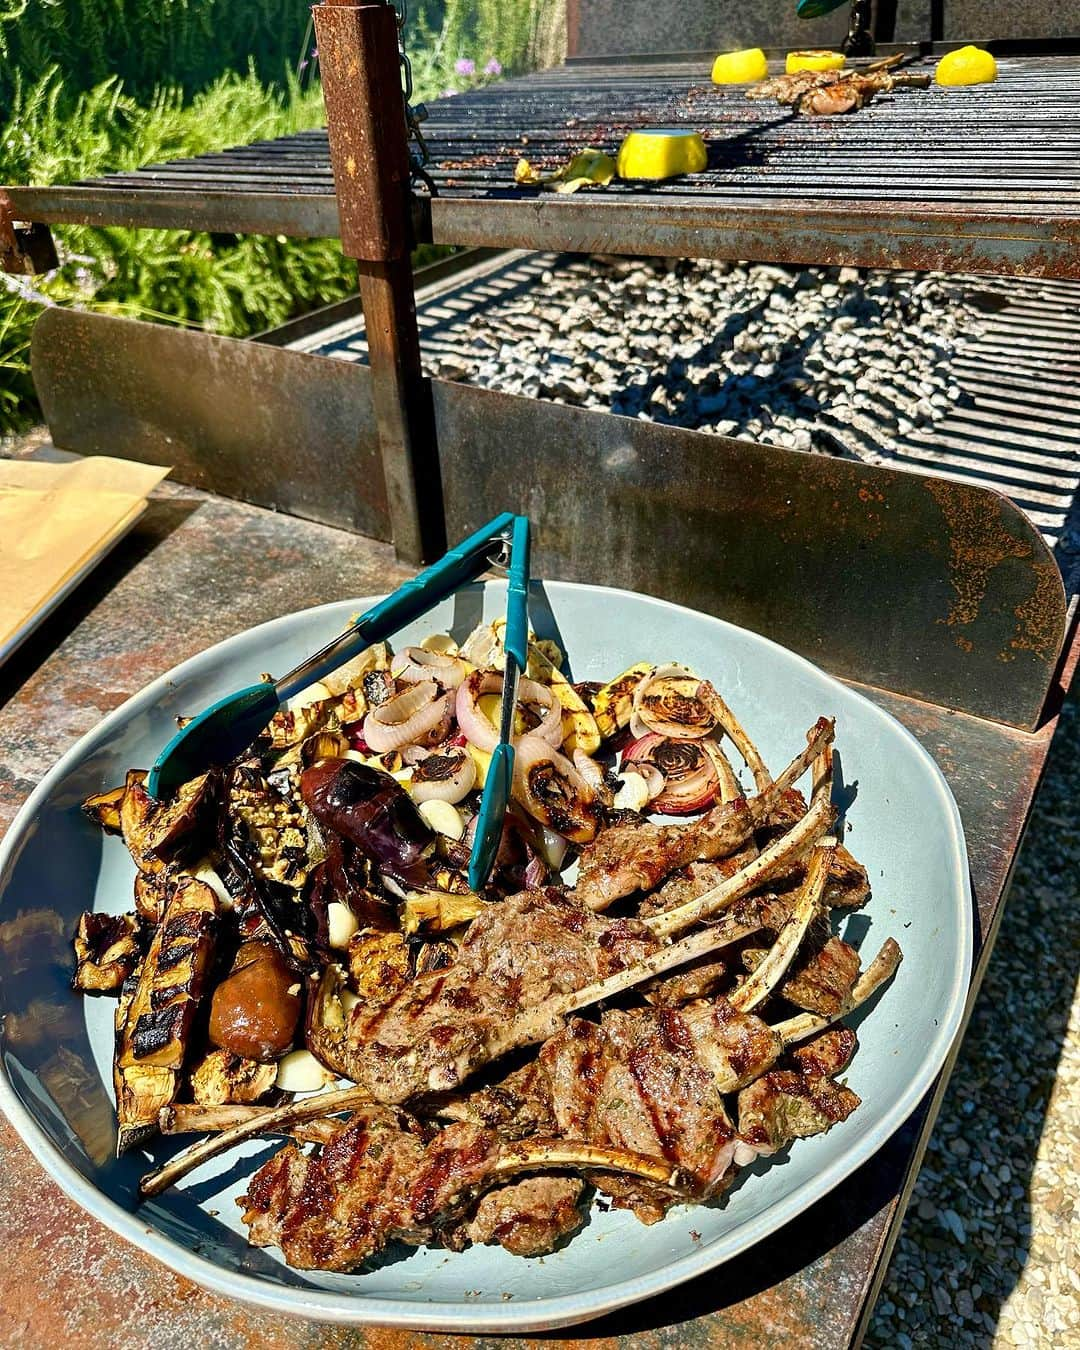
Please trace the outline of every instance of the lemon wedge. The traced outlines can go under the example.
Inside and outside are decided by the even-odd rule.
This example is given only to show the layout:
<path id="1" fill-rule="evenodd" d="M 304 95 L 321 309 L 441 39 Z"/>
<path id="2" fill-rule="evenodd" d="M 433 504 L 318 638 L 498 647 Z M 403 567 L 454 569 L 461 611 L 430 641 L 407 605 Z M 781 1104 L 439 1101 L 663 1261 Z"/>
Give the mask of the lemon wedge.
<path id="1" fill-rule="evenodd" d="M 768 61 L 762 49 L 755 48 L 719 54 L 715 59 L 712 70 L 712 82 L 719 84 L 737 84 L 754 82 L 765 78 L 768 73 Z"/>
<path id="2" fill-rule="evenodd" d="M 935 78 L 938 85 L 943 87 L 964 86 L 991 82 L 996 79 L 997 72 L 996 61 L 992 54 L 975 46 L 969 45 L 948 53 L 942 57 L 936 68 Z"/>
<path id="3" fill-rule="evenodd" d="M 846 59 L 843 53 L 825 50 L 790 51 L 786 58 L 786 73 L 791 74 L 800 71 L 826 71 L 842 69 Z"/>
<path id="4" fill-rule="evenodd" d="M 699 172 L 707 166 L 707 153 L 705 145 L 699 133 L 678 129 L 651 129 L 632 132 L 624 139 L 617 156 L 617 172 L 621 178 L 658 180 L 682 174 Z"/>

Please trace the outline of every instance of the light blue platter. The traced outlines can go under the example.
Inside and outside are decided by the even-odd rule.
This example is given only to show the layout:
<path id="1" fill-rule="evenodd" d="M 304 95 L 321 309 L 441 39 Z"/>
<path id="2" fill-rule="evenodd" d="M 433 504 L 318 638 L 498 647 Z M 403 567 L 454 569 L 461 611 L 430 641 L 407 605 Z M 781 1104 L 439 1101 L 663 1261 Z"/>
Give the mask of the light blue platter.
<path id="1" fill-rule="evenodd" d="M 873 898 L 848 924 L 866 963 L 888 935 L 899 940 L 905 958 L 891 986 L 852 1018 L 861 1042 L 847 1079 L 864 1103 L 846 1122 L 753 1171 L 715 1208 L 675 1209 L 663 1223 L 647 1228 L 626 1212 L 593 1212 L 587 1226 L 560 1251 L 541 1259 L 520 1259 L 491 1246 L 458 1253 L 400 1248 L 363 1273 L 347 1276 L 290 1271 L 275 1252 L 248 1247 L 234 1201 L 252 1168 L 276 1146 L 260 1143 L 208 1165 L 158 1200 L 138 1205 L 135 1187 L 150 1154 L 114 1159 L 111 1079 L 112 999 L 82 999 L 70 992 L 71 936 L 80 910 L 130 910 L 133 866 L 120 840 L 102 836 L 79 812 L 85 796 L 120 783 L 127 767 L 149 767 L 180 714 L 190 714 L 266 672 L 285 671 L 343 628 L 349 616 L 375 602 L 366 598 L 321 606 L 243 632 L 179 666 L 128 701 L 69 751 L 42 781 L 14 822 L 0 850 L 0 1105 L 47 1172 L 84 1208 L 120 1235 L 194 1281 L 254 1305 L 325 1321 L 474 1332 L 534 1330 L 579 1322 L 658 1293 L 724 1262 L 781 1227 L 868 1160 L 913 1110 L 936 1076 L 960 1025 L 972 958 L 972 908 L 962 825 L 941 771 L 910 734 L 880 709 L 794 654 L 748 631 L 656 599 L 601 587 L 551 583 L 534 587 L 531 615 L 536 631 L 561 641 L 576 680 L 608 678 L 638 660 L 685 662 L 715 682 L 776 772 L 804 745 L 804 733 L 820 715 L 836 716 L 840 796 L 851 828 L 845 841 L 870 872 Z M 401 634 L 401 646 L 447 628 L 461 640 L 478 620 L 504 614 L 505 584 L 493 582 L 470 587 Z"/>

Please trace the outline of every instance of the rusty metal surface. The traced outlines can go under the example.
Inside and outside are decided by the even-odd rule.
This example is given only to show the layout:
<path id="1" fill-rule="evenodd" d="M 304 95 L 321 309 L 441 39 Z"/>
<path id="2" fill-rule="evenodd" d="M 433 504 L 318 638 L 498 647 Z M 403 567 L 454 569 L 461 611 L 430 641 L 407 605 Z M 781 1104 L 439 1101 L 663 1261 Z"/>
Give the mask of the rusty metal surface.
<path id="1" fill-rule="evenodd" d="M 79 453 L 119 455 L 174 467 L 175 478 L 219 493 L 383 539 L 391 538 L 391 520 L 377 442 L 369 372 L 273 347 L 58 307 L 44 311 L 33 333 L 32 366 L 36 387 L 56 444 Z"/>
<path id="2" fill-rule="evenodd" d="M 326 104 L 330 161 L 337 193 L 342 249 L 350 257 L 378 262 L 406 256 L 409 250 L 409 165 L 399 64 L 396 16 L 393 6 L 385 3 L 351 4 L 344 0 L 325 0 L 313 7 L 323 97 Z"/>
<path id="3" fill-rule="evenodd" d="M 30 275 L 50 270 L 58 265 L 56 250 L 49 226 L 39 223 L 23 224 L 16 214 L 9 194 L 0 189 L 0 271 L 15 275 Z"/>
<path id="4" fill-rule="evenodd" d="M 0 712 L 0 828 L 4 826 L 50 763 L 105 713 L 174 662 L 221 638 L 273 615 L 341 596 L 390 589 L 407 575 L 385 545 L 249 507 L 203 498 L 165 486 L 130 539 L 119 546 L 106 581 L 70 600 L 15 658 L 0 696 L 13 695 Z M 6 1252 L 0 1275 L 0 1343 L 36 1345 L 79 1336 L 89 1344 L 144 1345 L 151 1317 L 154 1342 L 165 1350 L 203 1343 L 227 1347 L 368 1347 L 372 1350 L 445 1349 L 466 1344 L 463 1338 L 321 1327 L 255 1313 L 201 1291 L 127 1247 L 79 1210 L 48 1181 L 6 1124 L 0 1121 L 0 1233 Z M 927 1103 L 871 1162 L 803 1217 L 721 1271 L 637 1308 L 569 1333 L 523 1342 L 538 1347 L 555 1338 L 571 1346 L 655 1350 L 672 1345 L 739 1347 L 813 1344 L 827 1350 L 851 1343 L 902 1211 L 898 1198 L 914 1172 L 930 1117 Z M 968 836 L 981 937 L 991 933 L 1000 914 L 1001 895 L 1053 732 L 1052 721 L 1033 736 L 870 690 L 870 695 L 907 723 L 940 761 L 957 795 Z M 471 1342 L 494 1348 L 506 1341 Z"/>
<path id="5" fill-rule="evenodd" d="M 358 260 L 360 295 L 369 338 L 373 406 L 393 541 L 399 557 L 414 562 L 431 561 L 445 549 L 430 392 L 422 376 L 411 264 L 410 170 L 399 58 L 396 10 L 387 3 L 352 5 L 345 0 L 326 0 L 313 8 L 343 251 Z"/>
<path id="6" fill-rule="evenodd" d="M 749 102 L 740 88 L 711 86 L 706 60 L 592 65 L 579 62 L 433 102 L 426 128 L 438 198 L 418 203 L 424 237 L 448 243 L 937 269 L 1080 277 L 1080 59 L 1069 55 L 1002 56 L 997 83 L 965 90 L 901 91 L 848 118 L 796 118 L 776 106 Z M 12 188 L 18 209 L 30 219 L 148 224 L 331 235 L 338 227 L 326 133 L 309 133 L 104 178 L 80 187 Z M 590 142 L 614 151 L 627 129 L 674 122 L 700 128 L 710 145 L 710 166 L 701 174 L 661 184 L 620 183 L 570 198 L 515 188 L 511 177 L 519 155 L 551 166 Z"/>
<path id="7" fill-rule="evenodd" d="M 983 488 L 556 405 L 435 380 L 433 385 L 449 536 L 456 538 L 502 508 L 527 512 L 539 526 L 535 564 L 543 574 L 564 580 L 596 580 L 673 599 L 769 636 L 839 675 L 1017 726 L 1036 726 L 1065 636 L 1066 606 L 1060 572 L 1040 535 L 1012 502 Z M 508 469 L 506 446 L 529 447 Z"/>

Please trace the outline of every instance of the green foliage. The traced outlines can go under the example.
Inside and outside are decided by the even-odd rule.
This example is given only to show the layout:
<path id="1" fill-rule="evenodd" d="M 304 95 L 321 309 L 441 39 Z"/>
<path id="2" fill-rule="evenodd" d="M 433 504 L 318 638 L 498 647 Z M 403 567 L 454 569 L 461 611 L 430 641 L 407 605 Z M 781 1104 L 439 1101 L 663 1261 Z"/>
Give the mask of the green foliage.
<path id="1" fill-rule="evenodd" d="M 133 95 L 146 97 L 166 78 L 189 94 L 206 88 L 223 73 L 246 69 L 250 61 L 263 79 L 278 82 L 287 66 L 295 62 L 311 11 L 305 0 L 31 0 L 0 0 L 0 109 L 9 106 L 18 73 L 35 82 L 54 66 L 61 68 L 68 93 L 73 97 L 116 75 Z"/>
<path id="2" fill-rule="evenodd" d="M 74 0 L 0 0 L 0 183 L 68 182 L 308 129 L 324 120 L 320 89 L 304 87 L 284 71 L 300 54 L 309 8 L 298 0 L 248 0 L 228 6 L 214 0 Z M 29 371 L 29 334 L 42 305 L 69 304 L 137 317 L 193 324 L 224 335 L 244 336 L 355 291 L 355 270 L 335 241 L 75 227 L 55 230 L 63 266 L 45 278 L 0 277 L 0 435 L 38 414 Z M 483 67 L 494 57 L 508 73 L 559 59 L 565 0 L 428 0 L 412 12 L 407 37 L 419 100 L 484 80 Z M 474 60 L 475 78 L 454 73 L 456 60 Z M 217 73 L 229 64 L 247 68 L 247 74 Z"/>

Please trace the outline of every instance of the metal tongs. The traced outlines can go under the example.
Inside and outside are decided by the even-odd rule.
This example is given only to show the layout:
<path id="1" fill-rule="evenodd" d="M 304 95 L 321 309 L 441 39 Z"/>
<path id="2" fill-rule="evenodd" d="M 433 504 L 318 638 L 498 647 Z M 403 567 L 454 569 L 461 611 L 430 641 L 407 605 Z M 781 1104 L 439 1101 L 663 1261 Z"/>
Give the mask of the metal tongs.
<path id="1" fill-rule="evenodd" d="M 498 516 L 357 619 L 349 629 L 277 681 L 266 680 L 221 699 L 185 725 L 166 746 L 148 774 L 146 789 L 156 799 L 168 798 L 183 783 L 242 754 L 290 699 L 375 643 L 386 639 L 493 566 L 508 565 L 508 593 L 505 637 L 506 665 L 500 719 L 500 742 L 491 756 L 469 864 L 469 885 L 477 891 L 488 879 L 497 852 L 512 780 L 514 756 L 512 744 L 518 680 L 527 663 L 529 558 L 529 519 L 507 512 Z"/>

